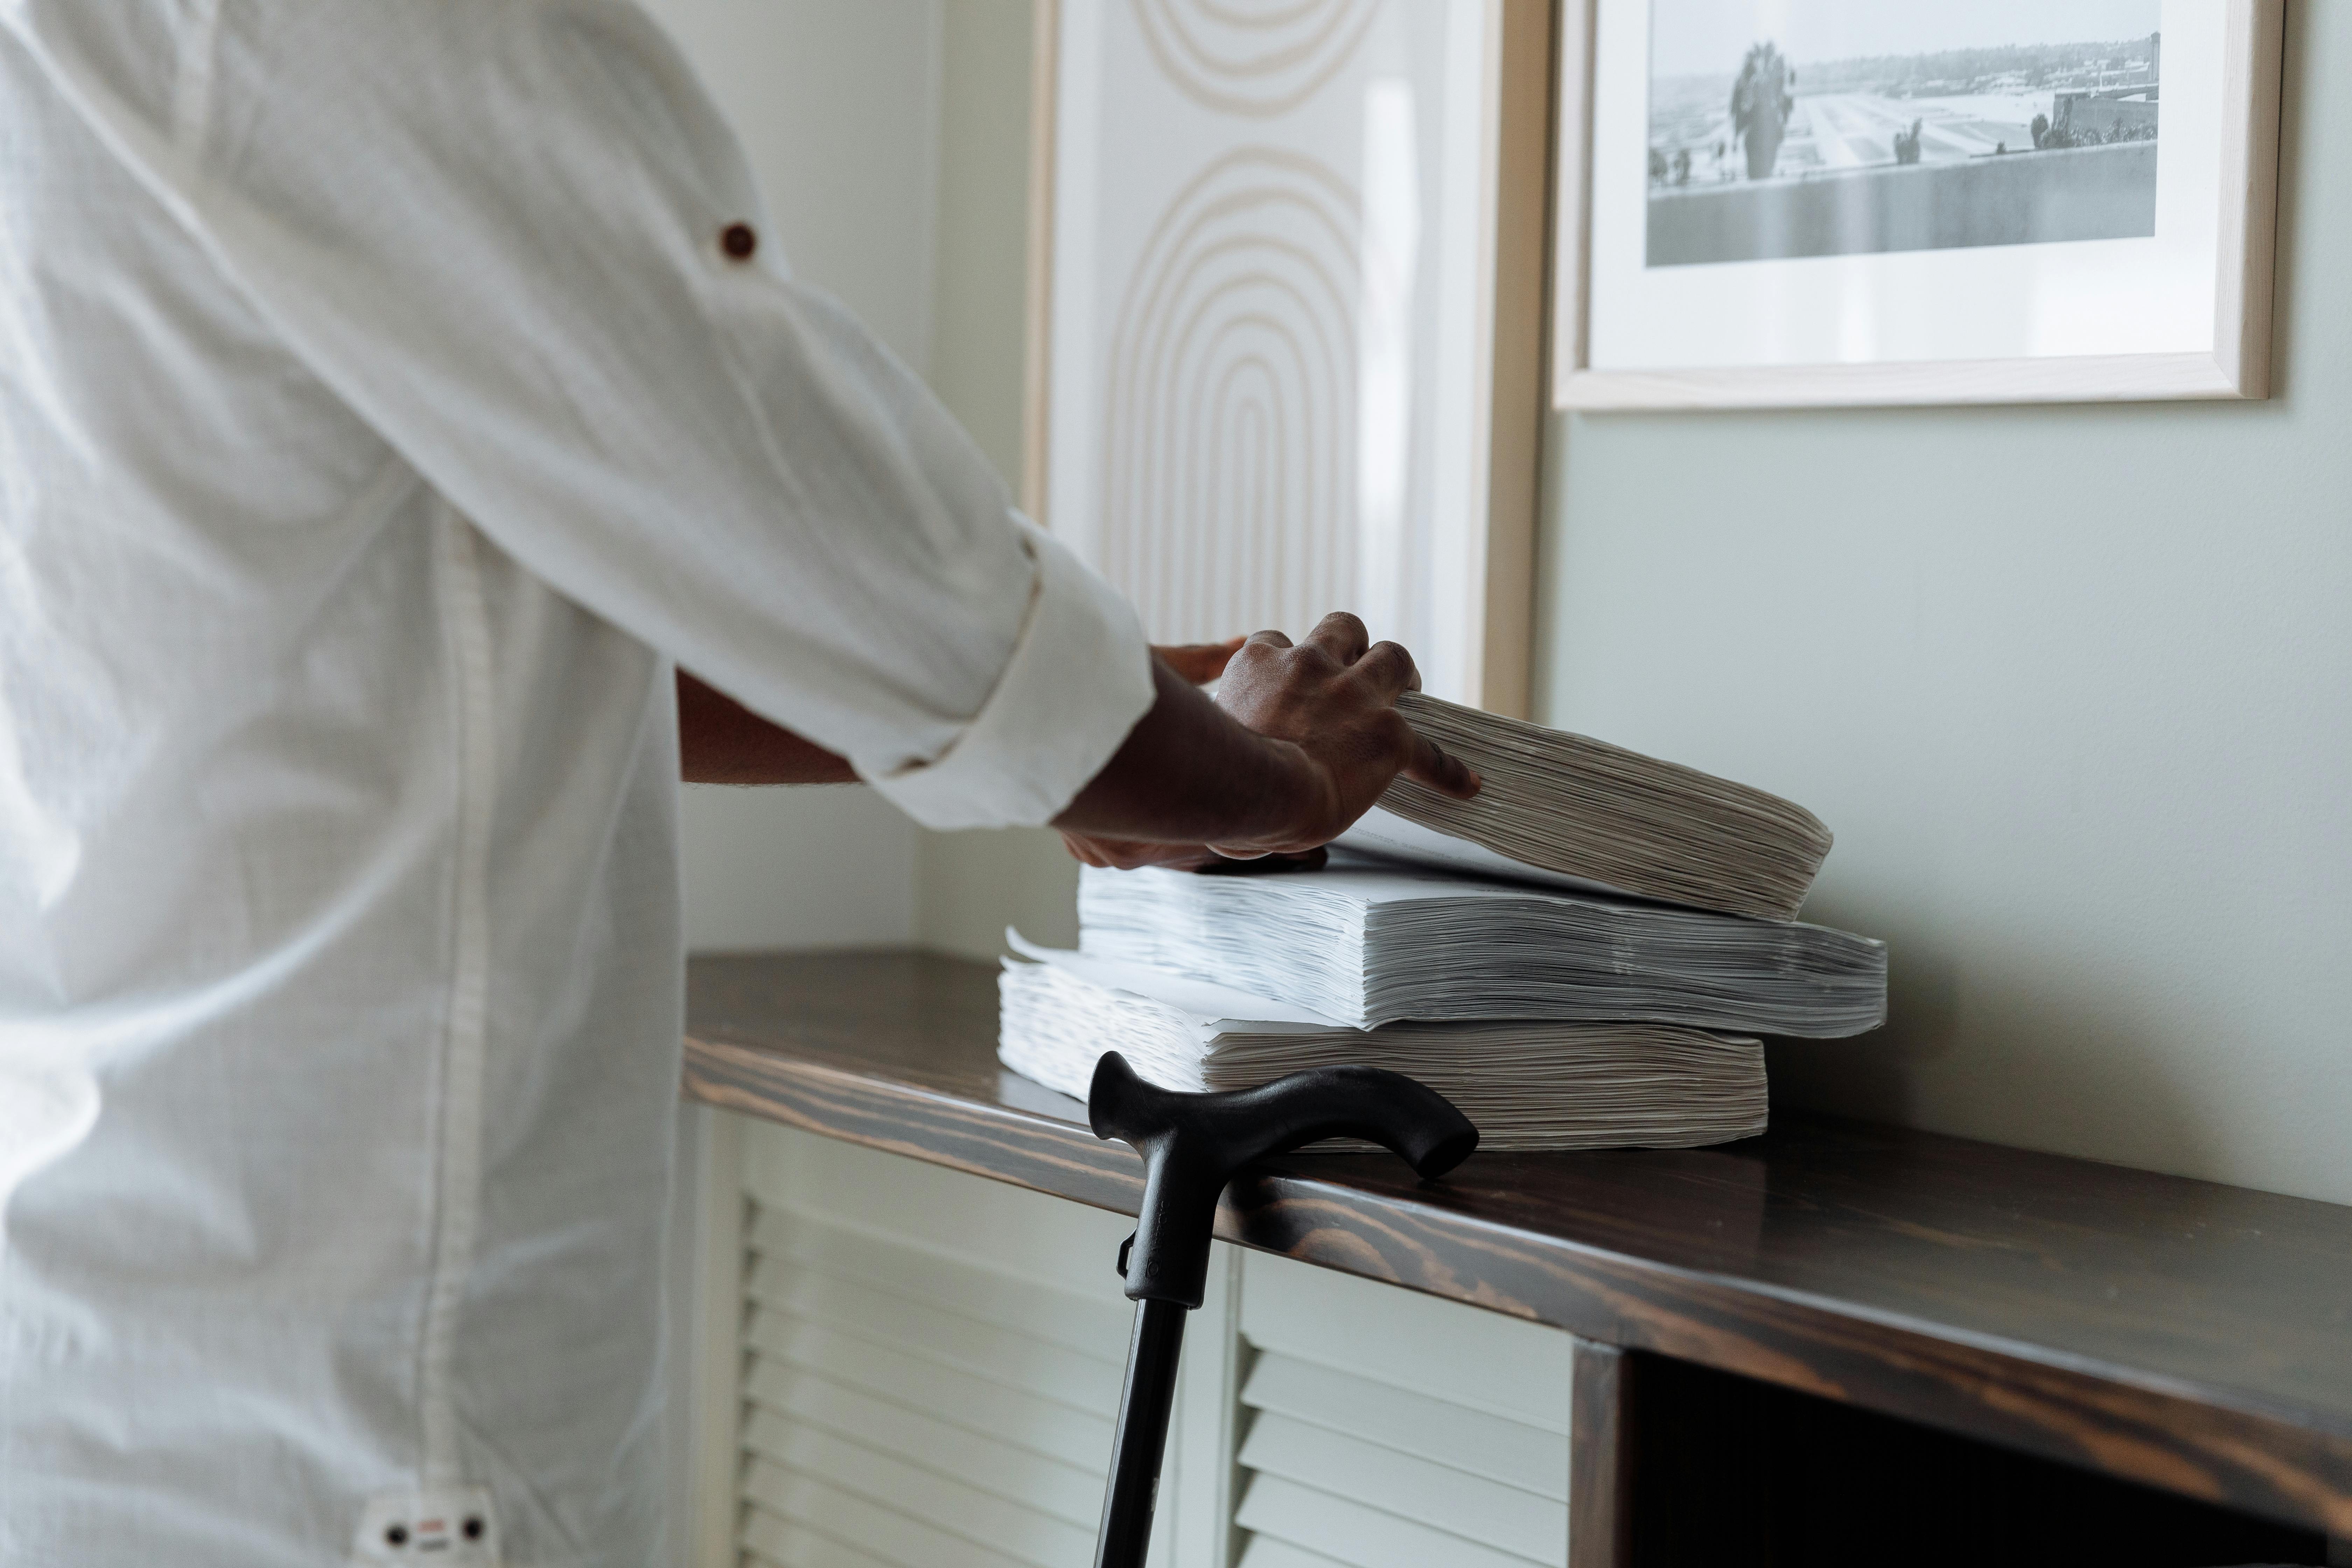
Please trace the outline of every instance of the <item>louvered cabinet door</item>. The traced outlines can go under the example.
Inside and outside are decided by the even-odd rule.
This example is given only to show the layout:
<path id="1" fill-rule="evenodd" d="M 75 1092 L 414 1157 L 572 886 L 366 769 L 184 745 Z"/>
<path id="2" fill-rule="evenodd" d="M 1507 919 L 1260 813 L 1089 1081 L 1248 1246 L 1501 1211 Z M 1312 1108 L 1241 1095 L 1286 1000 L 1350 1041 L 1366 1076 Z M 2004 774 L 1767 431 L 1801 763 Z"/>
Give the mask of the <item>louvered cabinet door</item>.
<path id="1" fill-rule="evenodd" d="M 1242 1568 L 1565 1568 L 1568 1561 L 1568 1430 L 1572 1341 L 1569 1335 L 1496 1314 L 1253 1253 L 1241 1260 L 1237 1325 L 1234 1496 Z"/>
<path id="2" fill-rule="evenodd" d="M 1130 1323 L 1113 1266 L 1129 1222 L 1083 1206 L 897 1157 L 765 1125 L 744 1131 L 740 1547 L 750 1568 L 1089 1568 Z M 1162 1528 L 1153 1561 L 1172 1564 L 1172 1529 Z"/>

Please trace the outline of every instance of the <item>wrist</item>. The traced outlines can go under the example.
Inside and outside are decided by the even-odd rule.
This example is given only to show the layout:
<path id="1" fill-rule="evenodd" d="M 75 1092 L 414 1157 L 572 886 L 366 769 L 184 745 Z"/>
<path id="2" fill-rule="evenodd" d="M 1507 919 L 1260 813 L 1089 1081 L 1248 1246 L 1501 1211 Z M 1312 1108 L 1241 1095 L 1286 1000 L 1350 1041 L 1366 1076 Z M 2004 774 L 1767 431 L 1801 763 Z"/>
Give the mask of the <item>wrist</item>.
<path id="1" fill-rule="evenodd" d="M 1260 757 L 1259 778 L 1244 816 L 1249 828 L 1248 847 L 1270 851 L 1310 847 L 1319 840 L 1319 828 L 1330 820 L 1330 783 L 1324 770 L 1297 742 L 1255 734 Z"/>

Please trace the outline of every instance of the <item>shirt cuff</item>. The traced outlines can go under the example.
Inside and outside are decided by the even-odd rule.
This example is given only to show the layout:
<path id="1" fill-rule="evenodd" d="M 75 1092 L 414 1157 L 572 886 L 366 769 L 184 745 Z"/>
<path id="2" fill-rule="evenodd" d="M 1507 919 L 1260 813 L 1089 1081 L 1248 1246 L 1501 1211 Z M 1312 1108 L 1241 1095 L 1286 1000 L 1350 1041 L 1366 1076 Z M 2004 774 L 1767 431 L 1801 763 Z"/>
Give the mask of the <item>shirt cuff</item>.
<path id="1" fill-rule="evenodd" d="M 1156 699 L 1149 649 L 1135 612 L 1122 596 L 1041 528 L 1014 513 L 1037 574 L 1027 615 L 1011 659 L 978 713 L 950 748 L 933 761 L 868 781 L 899 808 L 926 826 L 940 830 L 1047 824 L 1105 766 Z"/>

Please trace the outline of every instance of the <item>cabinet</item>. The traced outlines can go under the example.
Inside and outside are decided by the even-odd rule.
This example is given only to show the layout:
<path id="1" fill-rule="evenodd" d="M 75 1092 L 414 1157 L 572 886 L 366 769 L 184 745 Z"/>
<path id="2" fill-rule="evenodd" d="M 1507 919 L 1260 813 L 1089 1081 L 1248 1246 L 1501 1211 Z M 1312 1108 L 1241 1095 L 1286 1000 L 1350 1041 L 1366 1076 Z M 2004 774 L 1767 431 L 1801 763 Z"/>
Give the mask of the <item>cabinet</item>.
<path id="1" fill-rule="evenodd" d="M 2352 1500 L 2352 1210 L 1896 1130 L 1788 1118 L 1767 1137 L 1720 1150 L 1476 1158 L 1442 1184 L 1421 1185 L 1391 1161 L 1303 1155 L 1271 1163 L 1228 1190 L 1211 1300 L 1192 1322 L 1160 1513 L 1159 1562 L 1195 1568 L 1518 1568 L 2002 1564 L 2183 1568 L 2237 1563 L 2344 1563 Z M 1084 1129 L 1080 1108 L 996 1068 L 992 974 L 984 965 L 898 953 L 698 961 L 692 987 L 688 1094 L 742 1113 L 722 1174 L 713 1297 L 740 1310 L 708 1401 L 720 1436 L 706 1556 L 785 1567 L 1088 1563 L 1128 1318 L 1111 1264 L 1140 1193 L 1139 1163 Z"/>
<path id="2" fill-rule="evenodd" d="M 738 1129 L 714 1198 L 732 1210 L 739 1333 L 721 1358 L 733 1373 L 710 1396 L 730 1411 L 731 1440 L 720 1459 L 734 1478 L 707 1529 L 706 1558 L 775 1567 L 1087 1568 L 1130 1320 L 1110 1263 L 1128 1227 L 1118 1215 L 771 1123 Z M 1180 1403 L 1163 1479 L 1153 1561 L 1177 1568 L 1567 1568 L 1569 1396 L 1573 1341 L 1562 1332 L 1221 1244 L 1209 1301 L 1189 1325 Z"/>

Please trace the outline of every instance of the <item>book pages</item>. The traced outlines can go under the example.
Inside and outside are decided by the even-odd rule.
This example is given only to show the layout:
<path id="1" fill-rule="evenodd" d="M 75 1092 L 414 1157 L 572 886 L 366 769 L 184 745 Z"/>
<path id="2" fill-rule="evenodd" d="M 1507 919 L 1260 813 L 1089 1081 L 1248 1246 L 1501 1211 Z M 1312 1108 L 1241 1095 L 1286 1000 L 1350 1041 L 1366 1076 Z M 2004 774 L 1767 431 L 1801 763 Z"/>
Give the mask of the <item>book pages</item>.
<path id="1" fill-rule="evenodd" d="M 1044 962 L 1004 961 L 999 1057 L 1012 1070 L 1083 1100 L 1101 1052 L 1118 1049 L 1146 1079 L 1181 1092 L 1218 1091 L 1254 1087 L 1297 1070 L 1325 1065 L 1363 1064 L 1407 1073 L 1454 1101 L 1479 1128 L 1484 1151 L 1699 1146 L 1756 1135 L 1767 1122 L 1766 1079 L 1760 1042 L 1667 1026 L 1511 1022 L 1394 1026 L 1376 1031 L 1201 1016 L 1150 994 L 1097 984 L 1077 955 L 1032 949 Z M 1316 1144 L 1318 1152 L 1369 1149 L 1353 1140 Z"/>
<path id="2" fill-rule="evenodd" d="M 1083 871 L 1080 885 L 1081 946 L 1087 955 L 1224 984 L 1353 1028 L 1375 1028 L 1402 1021 L 1529 1020 L 1658 1023 L 1738 1032 L 1817 1037 L 1853 1036 L 1885 1019 L 1887 956 L 1884 943 L 1820 926 L 1739 920 L 1594 894 L 1471 879 L 1339 854 L 1322 870 L 1213 878 L 1170 871 Z"/>
<path id="3" fill-rule="evenodd" d="M 1590 739 L 1407 691 L 1397 706 L 1418 731 L 1477 769 L 1486 787 L 1472 800 L 1461 802 L 1400 777 L 1381 801 L 1393 816 L 1481 847 L 1506 860 L 1639 897 L 1765 920 L 1793 920 L 1833 842 L 1827 826 L 1805 809 L 1765 792 Z M 1374 824 L 1370 832 L 1348 842 L 1396 854 L 1396 834 Z M 1422 838 L 1403 848 L 1411 858 L 1429 858 L 1428 841 Z M 1452 868 L 1496 869 L 1489 864 L 1465 868 L 1456 853 Z"/>

